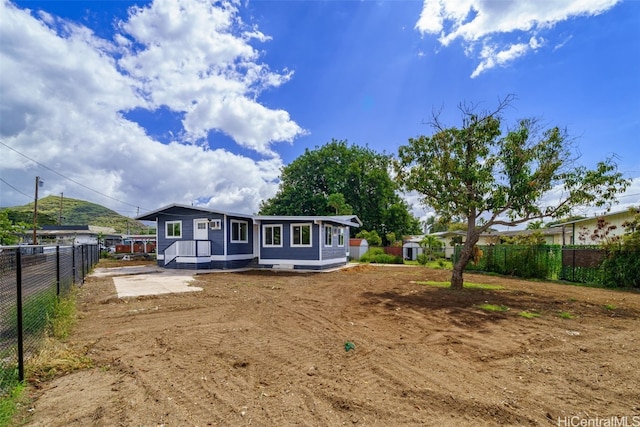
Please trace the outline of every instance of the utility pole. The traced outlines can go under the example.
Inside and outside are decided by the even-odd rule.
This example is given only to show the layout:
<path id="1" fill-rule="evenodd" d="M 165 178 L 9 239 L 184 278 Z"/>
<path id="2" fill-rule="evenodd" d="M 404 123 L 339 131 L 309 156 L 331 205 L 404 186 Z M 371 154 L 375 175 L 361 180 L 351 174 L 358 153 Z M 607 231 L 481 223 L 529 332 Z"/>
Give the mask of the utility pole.
<path id="1" fill-rule="evenodd" d="M 61 191 L 60 196 L 60 205 L 59 218 L 58 225 L 61 225 L 62 219 L 63 201 L 63 194 Z"/>
<path id="2" fill-rule="evenodd" d="M 35 183 L 35 196 L 34 203 L 33 226 L 33 245 L 37 244 L 37 212 L 38 192 L 38 188 L 43 185 L 43 181 L 41 181 L 39 176 L 36 176 Z"/>

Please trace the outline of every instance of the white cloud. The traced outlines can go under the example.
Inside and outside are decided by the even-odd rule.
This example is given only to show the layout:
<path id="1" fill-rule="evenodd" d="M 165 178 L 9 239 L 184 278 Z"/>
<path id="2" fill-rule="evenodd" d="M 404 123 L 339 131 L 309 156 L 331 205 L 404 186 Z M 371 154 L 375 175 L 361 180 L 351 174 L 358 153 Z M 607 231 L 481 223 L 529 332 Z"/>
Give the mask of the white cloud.
<path id="1" fill-rule="evenodd" d="M 121 45 L 126 50 L 118 64 L 138 81 L 145 96 L 153 107 L 165 105 L 174 111 L 185 113 L 184 121 L 185 137 L 193 143 L 205 138 L 210 130 L 217 129 L 231 136 L 238 144 L 265 154 L 272 154 L 269 145 L 276 141 L 291 141 L 305 132 L 284 111 L 266 109 L 254 99 L 265 89 L 278 86 L 291 79 L 293 72 L 277 73 L 270 71 L 268 65 L 257 63 L 260 53 L 249 44 L 250 40 L 266 41 L 270 39 L 255 28 L 244 31 L 235 6 L 225 2 L 220 7 L 204 1 L 188 0 L 157 0 L 148 6 L 132 8 L 127 21 L 120 23 L 121 38 L 127 38 L 135 42 L 129 46 Z"/>
<path id="2" fill-rule="evenodd" d="M 473 78 L 496 65 L 504 65 L 525 54 L 540 47 L 535 36 L 540 32 L 553 27 L 558 23 L 577 16 L 593 16 L 605 12 L 622 0 L 573 0 L 541 1 L 463 0 L 456 1 L 436 0 L 424 0 L 423 9 L 415 28 L 423 34 L 436 34 L 442 46 L 448 46 L 455 40 L 460 40 L 467 54 L 471 56 L 476 54 L 476 45 L 481 45 L 479 54 L 481 63 L 472 74 Z M 531 38 L 527 48 L 522 42 L 517 42 L 523 34 Z M 495 40 L 496 36 L 508 39 L 499 46 Z"/>
<path id="3" fill-rule="evenodd" d="M 538 39 L 531 37 L 529 43 L 519 43 L 510 45 L 505 49 L 500 51 L 493 46 L 485 45 L 480 54 L 481 62 L 473 72 L 471 75 L 472 78 L 476 77 L 484 71 L 492 68 L 497 65 L 504 66 L 533 50 L 536 50 L 542 46 L 544 41 L 542 38 Z"/>
<path id="4" fill-rule="evenodd" d="M 106 198 L 72 182 L 0 145 L 2 178 L 19 191 L 9 188 L 2 182 L 2 206 L 28 203 L 36 174 L 46 180 L 40 196 L 64 192 L 65 197 L 88 199 L 133 216 L 138 205 L 142 211 L 175 202 L 189 204 L 196 201 L 221 209 L 250 213 L 256 211 L 261 201 L 275 194 L 282 161 L 269 147 L 275 141 L 290 141 L 303 132 L 286 111 L 266 108 L 257 101 L 258 94 L 266 88 L 279 86 L 290 78 L 292 72 L 275 73 L 257 61 L 260 55 L 248 42 L 269 40 L 255 28 L 247 28 L 241 23 L 233 5 L 214 6 L 200 1 L 160 1 L 143 8 L 133 9 L 112 42 L 98 37 L 89 29 L 45 13 L 32 13 L 5 2 L 1 2 L 0 51 L 0 115 L 0 135 L 2 143 L 79 183 L 100 191 Z M 124 117 L 123 112 L 138 108 L 154 109 L 163 105 L 184 115 L 184 139 L 165 145 L 153 139 L 144 128 Z M 193 144 L 213 129 L 229 134 L 238 144 L 263 154 L 256 160 L 221 149 L 210 149 L 204 144 Z"/>

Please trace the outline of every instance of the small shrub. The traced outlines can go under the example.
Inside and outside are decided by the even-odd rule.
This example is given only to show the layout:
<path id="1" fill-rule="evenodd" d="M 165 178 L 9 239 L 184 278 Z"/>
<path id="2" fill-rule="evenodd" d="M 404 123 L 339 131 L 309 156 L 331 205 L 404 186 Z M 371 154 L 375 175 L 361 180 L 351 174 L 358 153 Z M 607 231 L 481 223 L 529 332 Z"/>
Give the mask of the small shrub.
<path id="1" fill-rule="evenodd" d="M 421 253 L 417 255 L 416 259 L 419 265 L 426 266 L 429 261 L 430 261 L 430 257 L 424 253 Z"/>
<path id="2" fill-rule="evenodd" d="M 559 313 L 559 317 L 560 317 L 564 319 L 573 319 L 574 317 L 575 316 L 570 313 L 565 311 L 563 311 Z"/>

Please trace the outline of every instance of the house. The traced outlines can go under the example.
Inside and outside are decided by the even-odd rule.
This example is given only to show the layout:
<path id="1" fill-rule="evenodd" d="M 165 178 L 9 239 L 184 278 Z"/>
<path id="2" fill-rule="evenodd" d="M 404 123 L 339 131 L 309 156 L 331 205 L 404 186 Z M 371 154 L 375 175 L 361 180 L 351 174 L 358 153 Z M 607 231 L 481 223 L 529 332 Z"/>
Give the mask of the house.
<path id="1" fill-rule="evenodd" d="M 173 204 L 137 217 L 136 220 L 155 221 L 157 229 L 156 249 L 158 265 L 168 268 L 185 269 L 227 269 L 249 267 L 296 269 L 324 269 L 346 264 L 349 255 L 348 236 L 351 227 L 358 227 L 362 224 L 356 215 L 342 216 L 256 216 L 177 204 Z"/>
<path id="2" fill-rule="evenodd" d="M 483 233 L 480 237 L 478 245 L 489 245 L 502 243 L 504 238 L 511 238 L 519 236 L 524 237 L 530 236 L 534 234 L 540 235 L 543 240 L 545 245 L 563 245 L 563 230 L 559 228 L 548 227 L 550 228 L 513 230 L 499 231 L 494 231 Z M 564 240 L 567 240 L 570 236 L 569 231 L 564 231 Z"/>
<path id="3" fill-rule="evenodd" d="M 358 238 L 349 239 L 349 253 L 350 259 L 354 260 L 358 260 L 368 251 L 369 247 L 367 240 Z"/>
<path id="4" fill-rule="evenodd" d="M 520 230 L 494 231 L 482 233 L 479 237 L 477 244 L 481 246 L 498 244 L 502 243 L 502 239 L 506 237 L 527 236 L 536 233 L 540 234 L 544 240 L 544 244 L 552 245 L 554 244 L 561 245 L 563 240 L 563 230 L 558 228 L 546 228 L 535 230 Z M 453 255 L 455 250 L 455 246 L 463 244 L 466 239 L 466 232 L 462 231 L 444 231 L 430 234 L 442 242 L 445 258 L 450 259 Z M 424 236 L 414 236 L 404 242 L 404 259 L 417 259 L 417 255 L 422 252 L 422 248 L 418 245 Z M 570 235 L 569 231 L 564 231 L 564 239 L 568 239 Z"/>
<path id="5" fill-rule="evenodd" d="M 466 236 L 466 232 L 460 231 L 444 231 L 442 232 L 430 233 L 442 242 L 446 260 L 447 259 L 451 259 L 453 255 L 455 250 L 455 246 L 464 243 Z"/>
<path id="6" fill-rule="evenodd" d="M 111 246 L 121 242 L 122 236 L 116 233 L 115 228 L 89 225 L 43 225 L 41 229 L 36 231 L 37 238 L 43 244 L 69 245 L 92 244 L 97 244 L 99 239 L 101 244 Z"/>
<path id="7" fill-rule="evenodd" d="M 553 228 L 561 228 L 567 235 L 562 244 L 565 245 L 596 245 L 602 243 L 602 239 L 595 234 L 602 234 L 602 230 L 598 233 L 594 234 L 599 228 L 598 222 L 600 221 L 603 226 L 609 230 L 607 237 L 612 238 L 624 235 L 627 230 L 623 226 L 625 223 L 633 221 L 635 216 L 640 214 L 640 208 L 638 207 L 578 220 L 570 221 L 554 225 Z"/>

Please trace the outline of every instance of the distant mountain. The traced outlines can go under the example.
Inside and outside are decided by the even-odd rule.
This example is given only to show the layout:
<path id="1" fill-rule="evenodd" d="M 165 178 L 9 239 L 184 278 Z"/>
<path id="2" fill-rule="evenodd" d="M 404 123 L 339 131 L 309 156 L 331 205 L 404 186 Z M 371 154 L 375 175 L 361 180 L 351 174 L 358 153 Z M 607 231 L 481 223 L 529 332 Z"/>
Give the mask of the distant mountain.
<path id="1" fill-rule="evenodd" d="M 127 233 L 134 234 L 147 232 L 148 228 L 143 223 L 121 215 L 114 211 L 97 204 L 81 200 L 69 198 L 62 198 L 62 211 L 61 207 L 61 198 L 57 196 L 48 196 L 38 200 L 38 226 L 58 224 L 61 215 L 61 225 L 88 225 L 112 227 L 119 233 Z M 5 208 L 1 209 L 7 211 L 9 218 L 14 222 L 24 222 L 28 224 L 33 224 L 33 202 L 25 205 Z"/>

